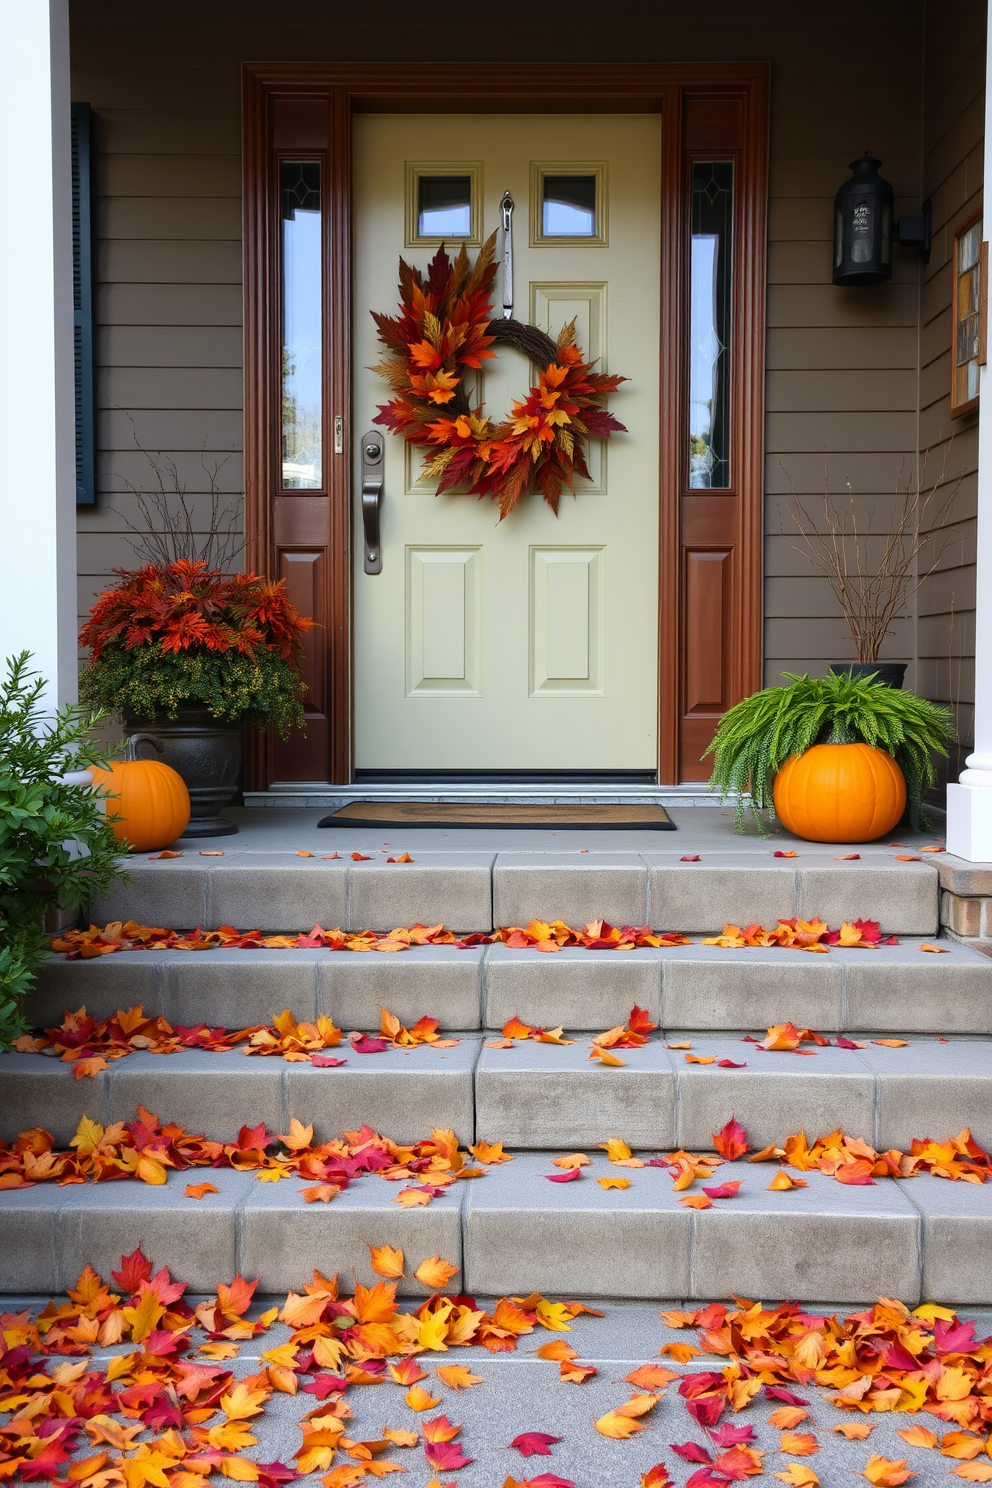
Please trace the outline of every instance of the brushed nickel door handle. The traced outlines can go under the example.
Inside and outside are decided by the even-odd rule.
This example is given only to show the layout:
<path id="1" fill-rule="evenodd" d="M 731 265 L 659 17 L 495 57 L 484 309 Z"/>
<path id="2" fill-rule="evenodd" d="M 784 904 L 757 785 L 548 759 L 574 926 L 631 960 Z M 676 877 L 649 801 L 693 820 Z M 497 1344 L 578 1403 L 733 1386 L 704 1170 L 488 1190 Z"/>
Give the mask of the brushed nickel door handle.
<path id="1" fill-rule="evenodd" d="M 366 574 L 379 574 L 382 569 L 380 526 L 381 505 L 383 494 L 384 441 L 382 436 L 376 429 L 364 434 L 362 441 L 362 479 L 361 496 L 364 542 L 364 570 Z"/>

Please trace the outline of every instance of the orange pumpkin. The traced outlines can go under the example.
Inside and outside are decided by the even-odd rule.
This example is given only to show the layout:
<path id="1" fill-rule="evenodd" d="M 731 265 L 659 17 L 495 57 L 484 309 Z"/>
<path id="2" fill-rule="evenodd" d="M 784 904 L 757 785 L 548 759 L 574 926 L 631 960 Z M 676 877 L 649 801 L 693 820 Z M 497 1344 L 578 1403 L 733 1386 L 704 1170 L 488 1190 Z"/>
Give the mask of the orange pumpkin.
<path id="1" fill-rule="evenodd" d="M 799 837 L 820 842 L 869 842 L 891 831 L 901 819 L 906 805 L 906 784 L 901 768 L 887 752 L 862 742 L 853 743 L 815 745 L 801 755 L 790 758 L 776 776 L 773 788 L 775 809 L 785 827 Z"/>
<path id="2" fill-rule="evenodd" d="M 165 848 L 183 833 L 190 819 L 190 797 L 186 786 L 180 775 L 169 766 L 154 760 L 127 760 L 112 763 L 108 770 L 92 769 L 94 784 L 108 791 L 107 812 L 120 818 L 111 824 L 117 841 L 127 841 L 134 850 L 143 852 Z"/>

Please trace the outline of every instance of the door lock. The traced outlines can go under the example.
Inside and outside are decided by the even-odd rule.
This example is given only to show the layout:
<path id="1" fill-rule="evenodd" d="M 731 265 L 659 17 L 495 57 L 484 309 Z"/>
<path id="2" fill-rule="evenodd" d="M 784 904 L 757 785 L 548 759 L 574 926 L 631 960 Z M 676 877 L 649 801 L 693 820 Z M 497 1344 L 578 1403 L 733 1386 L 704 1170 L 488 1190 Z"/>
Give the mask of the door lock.
<path id="1" fill-rule="evenodd" d="M 364 573 L 369 574 L 380 574 L 382 566 L 380 526 L 381 504 L 383 493 L 384 441 L 380 431 L 371 430 L 362 437 L 362 480 L 361 495 L 364 544 Z"/>

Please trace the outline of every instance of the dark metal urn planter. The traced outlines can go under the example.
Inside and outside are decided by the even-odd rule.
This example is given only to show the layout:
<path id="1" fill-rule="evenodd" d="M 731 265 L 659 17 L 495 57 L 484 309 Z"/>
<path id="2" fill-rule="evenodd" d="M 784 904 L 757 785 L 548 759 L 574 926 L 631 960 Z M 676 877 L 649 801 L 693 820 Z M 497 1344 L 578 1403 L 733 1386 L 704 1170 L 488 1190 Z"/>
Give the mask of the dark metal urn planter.
<path id="1" fill-rule="evenodd" d="M 187 786 L 191 803 L 191 817 L 183 837 L 221 836 L 237 833 L 237 827 L 218 813 L 237 794 L 243 751 L 243 726 L 220 723 L 205 709 L 180 708 L 175 721 L 161 715 L 145 720 L 125 719 L 125 735 L 133 740 L 134 758 L 155 758 L 176 770 Z"/>
<path id="2" fill-rule="evenodd" d="M 908 663 L 900 662 L 844 662 L 831 664 L 829 669 L 832 674 L 839 675 L 849 673 L 854 680 L 867 679 L 874 674 L 877 682 L 901 691 Z"/>

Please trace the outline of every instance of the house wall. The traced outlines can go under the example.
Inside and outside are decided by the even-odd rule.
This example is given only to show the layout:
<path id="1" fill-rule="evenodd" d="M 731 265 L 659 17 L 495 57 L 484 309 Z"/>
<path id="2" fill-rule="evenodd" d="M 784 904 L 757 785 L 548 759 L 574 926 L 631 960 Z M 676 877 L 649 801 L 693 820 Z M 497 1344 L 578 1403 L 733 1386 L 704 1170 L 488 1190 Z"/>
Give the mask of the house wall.
<path id="1" fill-rule="evenodd" d="M 702 61 L 768 59 L 772 62 L 771 190 L 768 321 L 766 675 L 772 682 L 784 668 L 824 670 L 831 660 L 853 655 L 837 606 L 824 582 L 778 534 L 790 481 L 804 498 L 821 491 L 825 463 L 833 486 L 850 481 L 862 507 L 876 507 L 883 525 L 900 472 L 913 472 L 918 444 L 919 258 L 899 249 L 892 283 L 868 290 L 836 290 L 830 283 L 831 202 L 851 160 L 866 147 L 881 156 L 901 213 L 917 210 L 921 185 L 924 0 L 864 0 L 857 10 L 857 43 L 836 8 L 778 0 L 629 3 L 608 14 L 588 0 L 528 12 L 519 29 L 494 25 L 489 12 L 427 21 L 423 10 L 384 0 L 373 10 L 290 0 L 275 8 L 258 0 L 230 0 L 138 7 L 116 0 L 71 0 L 73 97 L 92 104 L 95 147 L 100 507 L 79 513 L 80 612 L 116 564 L 131 561 L 119 512 L 134 511 L 128 488 L 153 474 L 136 445 L 169 452 L 202 513 L 206 466 L 223 461 L 218 483 L 228 493 L 240 491 L 242 434 L 240 179 L 240 64 L 243 60 L 356 60 Z M 899 623 L 885 655 L 911 659 L 917 623 L 912 615 Z"/>
<path id="2" fill-rule="evenodd" d="M 956 493 L 940 537 L 922 563 L 926 570 L 942 547 L 938 569 L 922 584 L 917 603 L 918 685 L 929 698 L 949 703 L 957 714 L 961 746 L 950 762 L 951 779 L 956 777 L 973 740 L 975 561 L 978 415 L 950 418 L 952 266 L 955 230 L 982 205 L 986 5 L 983 0 L 941 0 L 928 6 L 925 35 L 923 193 L 933 200 L 934 244 L 922 291 L 920 342 L 920 452 L 927 465 L 928 484 Z"/>

